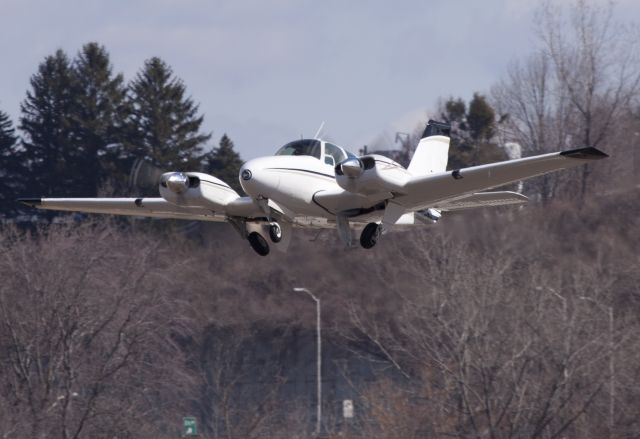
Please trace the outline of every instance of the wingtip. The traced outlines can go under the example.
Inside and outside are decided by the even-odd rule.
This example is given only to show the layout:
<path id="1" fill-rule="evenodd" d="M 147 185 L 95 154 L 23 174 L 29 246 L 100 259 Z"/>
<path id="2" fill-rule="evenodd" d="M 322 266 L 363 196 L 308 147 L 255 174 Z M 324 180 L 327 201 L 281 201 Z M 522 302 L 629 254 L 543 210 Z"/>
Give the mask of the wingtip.
<path id="1" fill-rule="evenodd" d="M 607 158 L 609 157 L 609 155 L 598 149 L 594 147 L 585 147 L 587 148 L 582 148 L 564 151 L 559 154 L 561 155 L 570 158 L 589 160 L 597 160 Z"/>
<path id="2" fill-rule="evenodd" d="M 20 198 L 15 201 L 17 201 L 31 207 L 36 207 L 40 206 L 42 202 L 42 198 Z"/>

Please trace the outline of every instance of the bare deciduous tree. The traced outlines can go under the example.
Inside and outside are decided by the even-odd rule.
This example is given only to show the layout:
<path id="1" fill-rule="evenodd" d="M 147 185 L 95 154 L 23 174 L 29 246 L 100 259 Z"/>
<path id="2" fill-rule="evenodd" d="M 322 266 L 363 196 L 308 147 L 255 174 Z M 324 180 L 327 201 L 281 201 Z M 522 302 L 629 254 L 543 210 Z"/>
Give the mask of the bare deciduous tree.
<path id="1" fill-rule="evenodd" d="M 41 234 L 40 239 L 28 239 L 17 232 L 2 234 L 0 271 L 3 281 L 0 287 L 0 345 L 6 359 L 6 367 L 1 377 L 4 403 L 11 408 L 6 413 L 5 434 L 26 434 L 31 437 L 58 436 L 69 439 L 133 429 L 135 420 L 141 425 L 162 419 L 164 412 L 161 401 L 170 399 L 161 386 L 147 387 L 151 378 L 169 377 L 164 371 L 168 368 L 175 374 L 179 369 L 180 361 L 165 361 L 165 357 L 179 359 L 180 351 L 171 340 L 166 314 L 172 307 L 158 286 L 167 281 L 162 272 L 153 269 L 156 257 L 154 247 L 147 245 L 132 253 L 112 227 L 94 230 L 91 224 L 77 230 L 67 227 Z M 154 405 L 139 404 L 146 398 L 154 399 Z"/>
<path id="2" fill-rule="evenodd" d="M 521 144 L 525 150 L 540 153 L 560 148 L 599 147 L 611 148 L 609 144 L 616 131 L 623 127 L 621 122 L 640 89 L 640 46 L 632 27 L 613 21 L 613 4 L 602 5 L 585 0 L 578 0 L 565 9 L 556 2 L 546 2 L 538 12 L 537 33 L 540 43 L 539 49 L 523 62 L 514 62 L 507 71 L 506 77 L 493 88 L 493 100 L 500 113 L 508 115 L 505 126 L 508 131 L 505 136 Z M 557 176 L 542 177 L 540 190 L 543 201 L 547 201 L 553 194 Z M 591 168 L 585 165 L 580 172 L 579 196 L 583 200 L 587 191 Z"/>

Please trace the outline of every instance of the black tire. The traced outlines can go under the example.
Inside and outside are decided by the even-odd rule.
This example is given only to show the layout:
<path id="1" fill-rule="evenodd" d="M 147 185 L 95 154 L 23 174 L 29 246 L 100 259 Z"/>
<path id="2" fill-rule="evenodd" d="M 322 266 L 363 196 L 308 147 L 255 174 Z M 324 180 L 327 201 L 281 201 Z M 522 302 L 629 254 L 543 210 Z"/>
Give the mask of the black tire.
<path id="1" fill-rule="evenodd" d="M 255 232 L 251 232 L 247 238 L 251 246 L 255 252 L 262 256 L 267 256 L 270 250 L 267 242 L 259 233 Z"/>
<path id="2" fill-rule="evenodd" d="M 366 249 L 370 249 L 376 245 L 379 235 L 379 225 L 375 223 L 368 223 L 363 230 L 361 234 L 360 241 L 362 247 Z"/>
<path id="3" fill-rule="evenodd" d="M 269 234 L 270 238 L 273 243 L 277 243 L 281 241 L 282 237 L 282 230 L 278 224 L 276 223 L 270 225 L 269 230 Z"/>

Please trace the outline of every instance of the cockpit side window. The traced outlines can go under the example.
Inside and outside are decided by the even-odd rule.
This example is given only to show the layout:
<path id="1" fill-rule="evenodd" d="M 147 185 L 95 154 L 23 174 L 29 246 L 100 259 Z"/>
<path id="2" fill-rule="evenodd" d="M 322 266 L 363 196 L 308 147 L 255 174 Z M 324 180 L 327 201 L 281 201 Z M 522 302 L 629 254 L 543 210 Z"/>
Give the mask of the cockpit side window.
<path id="1" fill-rule="evenodd" d="M 347 156 L 342 148 L 330 143 L 325 143 L 325 163 L 330 164 L 331 161 L 330 156 L 333 160 L 334 165 L 346 159 Z"/>
<path id="2" fill-rule="evenodd" d="M 311 156 L 320 159 L 321 151 L 321 141 L 314 139 L 303 139 L 301 140 L 294 141 L 285 145 L 278 150 L 275 155 L 304 156 Z"/>

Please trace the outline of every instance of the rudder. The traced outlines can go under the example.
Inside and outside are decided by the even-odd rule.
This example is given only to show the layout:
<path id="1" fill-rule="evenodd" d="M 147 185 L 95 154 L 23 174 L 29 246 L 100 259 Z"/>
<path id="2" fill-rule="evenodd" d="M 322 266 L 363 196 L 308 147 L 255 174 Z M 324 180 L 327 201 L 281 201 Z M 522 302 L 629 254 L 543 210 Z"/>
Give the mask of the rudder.
<path id="1" fill-rule="evenodd" d="M 448 152 L 450 141 L 450 125 L 445 123 L 429 120 L 407 170 L 414 176 L 418 176 L 445 171 L 448 163 Z"/>

